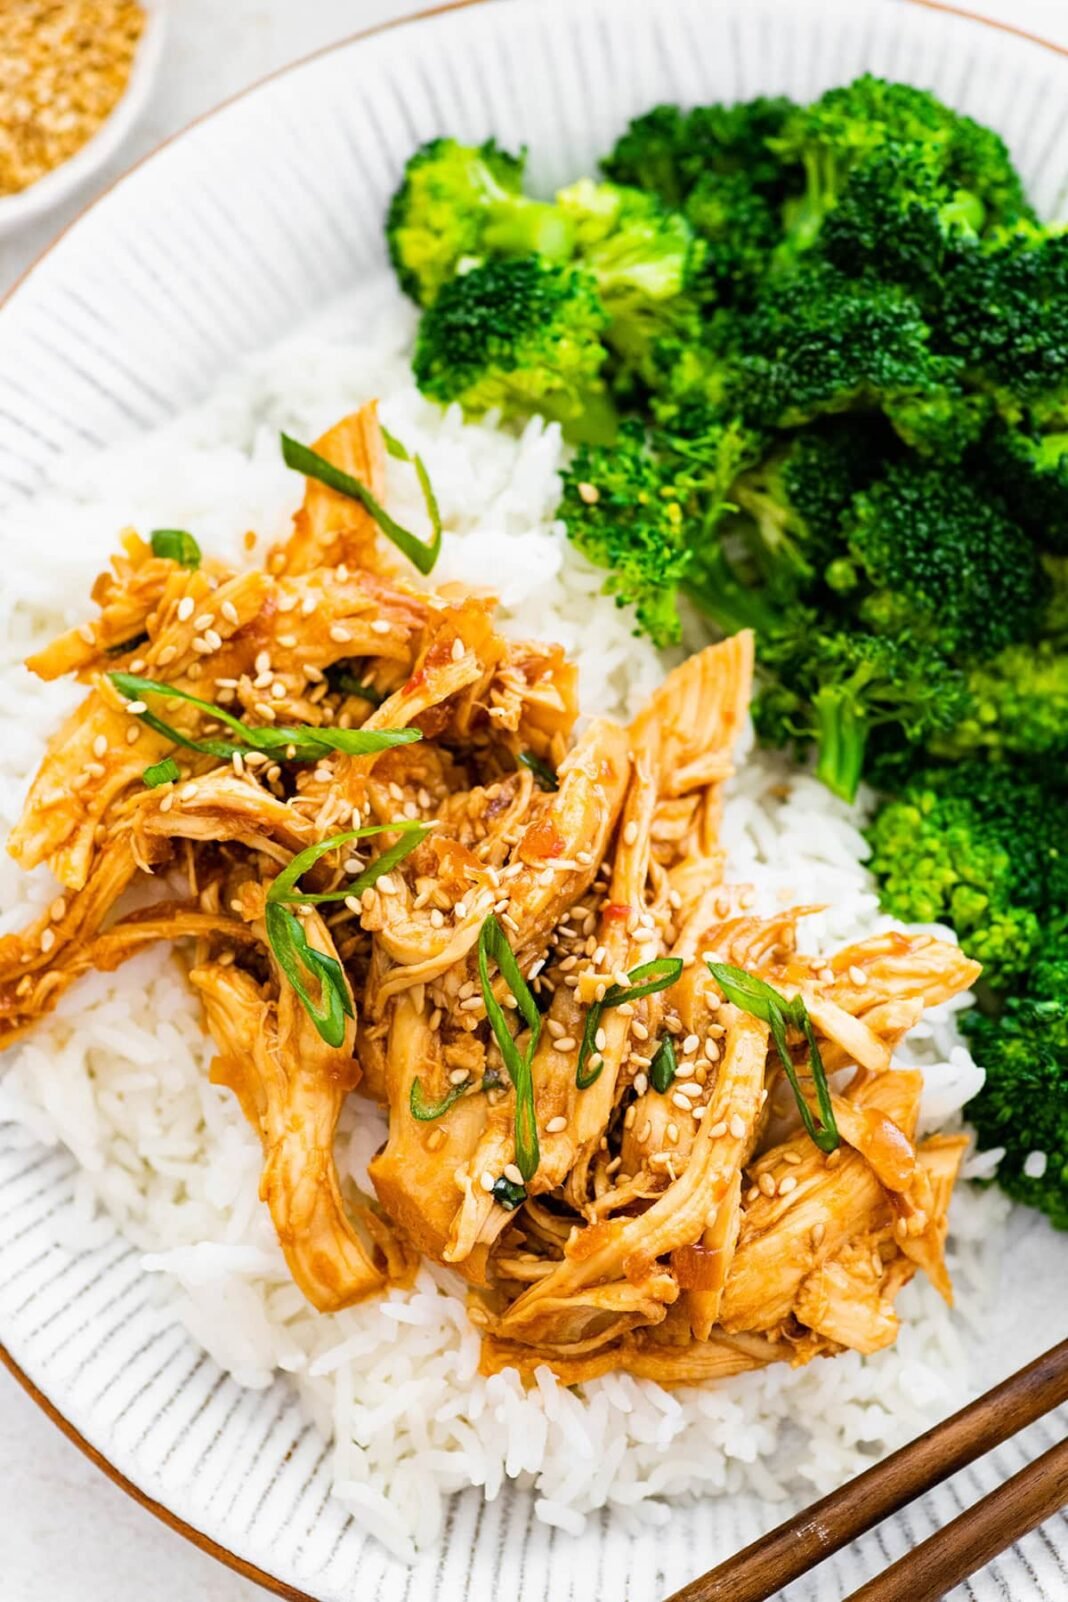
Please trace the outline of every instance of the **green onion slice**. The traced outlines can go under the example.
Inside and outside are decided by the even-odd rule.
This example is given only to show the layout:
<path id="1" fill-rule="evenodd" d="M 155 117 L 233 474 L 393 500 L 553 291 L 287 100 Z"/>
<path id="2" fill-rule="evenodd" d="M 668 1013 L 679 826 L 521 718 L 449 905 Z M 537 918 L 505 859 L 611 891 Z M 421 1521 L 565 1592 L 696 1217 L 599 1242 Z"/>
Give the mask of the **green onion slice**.
<path id="1" fill-rule="evenodd" d="M 549 791 L 557 791 L 559 787 L 558 777 L 551 767 L 532 752 L 525 751 L 518 754 L 516 759 L 517 763 L 526 766 L 534 775 L 543 789 Z"/>
<path id="2" fill-rule="evenodd" d="M 810 1138 L 822 1152 L 834 1151 L 840 1143 L 828 1082 L 811 1020 L 800 996 L 790 1001 L 761 979 L 736 967 L 709 961 L 707 965 L 712 976 L 728 1001 L 769 1026 L 775 1045 L 796 1101 L 803 1125 Z M 820 1122 L 818 1126 L 799 1083 L 790 1052 L 786 1032 L 788 1027 L 793 1027 L 804 1035 L 809 1050 L 809 1066 L 815 1089 Z"/>
<path id="3" fill-rule="evenodd" d="M 602 1001 L 593 1003 L 587 1013 L 576 1072 L 576 1086 L 583 1090 L 590 1087 L 599 1077 L 603 1067 L 603 1061 L 590 1071 L 586 1069 L 587 1060 L 593 1052 L 602 1014 L 606 1010 L 666 989 L 677 982 L 683 970 L 682 958 L 661 957 L 631 969 L 627 977 L 634 982 L 627 986 L 613 985 L 607 991 Z"/>
<path id="4" fill-rule="evenodd" d="M 409 456 L 404 447 L 383 430 L 383 438 L 390 455 L 413 463 L 422 489 L 433 531 L 433 539 L 427 544 L 394 520 L 362 481 L 333 465 L 318 453 L 282 432 L 281 438 L 283 458 L 287 466 L 360 503 L 385 535 L 425 576 L 432 571 L 440 553 L 442 533 L 439 511 L 424 465 L 418 456 Z"/>
<path id="5" fill-rule="evenodd" d="M 488 1019 L 515 1091 L 515 1133 L 516 1163 L 525 1180 L 530 1180 L 538 1169 L 540 1152 L 536 1125 L 532 1065 L 541 1030 L 541 1015 L 496 916 L 490 913 L 482 924 L 478 944 L 478 967 L 482 993 Z M 526 1052 L 521 1052 L 511 1032 L 504 1011 L 494 996 L 489 971 L 490 961 L 496 964 L 530 1030 L 530 1037 Z"/>
<path id="6" fill-rule="evenodd" d="M 312 949 L 299 920 L 288 906 L 268 901 L 264 912 L 268 938 L 278 963 L 322 1039 L 335 1049 L 344 1043 L 345 1019 L 356 1016 L 347 979 L 339 960 Z M 306 973 L 319 982 L 319 1001 L 313 999 L 305 982 Z"/>
<path id="7" fill-rule="evenodd" d="M 142 780 L 146 787 L 152 788 L 177 781 L 180 776 L 180 770 L 178 764 L 173 757 L 168 757 L 148 767 L 143 771 Z"/>
<path id="8" fill-rule="evenodd" d="M 267 895 L 267 902 L 289 905 L 310 905 L 341 900 L 361 894 L 414 850 L 436 825 L 415 820 L 404 819 L 376 825 L 368 825 L 338 834 L 315 844 L 298 853 L 275 879 Z M 399 832 L 403 837 L 380 855 L 354 879 L 345 886 L 334 891 L 318 893 L 305 893 L 298 888 L 298 879 L 325 855 L 353 841 L 371 837 L 388 832 Z"/>
<path id="9" fill-rule="evenodd" d="M 438 1102 L 430 1103 L 425 1100 L 420 1078 L 416 1078 L 412 1084 L 409 1099 L 409 1109 L 413 1117 L 420 1121 L 433 1121 L 443 1115 L 453 1104 L 470 1090 L 472 1081 L 467 1081 L 451 1088 Z"/>
<path id="10" fill-rule="evenodd" d="M 673 1040 L 670 1034 L 665 1035 L 649 1067 L 649 1080 L 654 1090 L 662 1094 L 666 1093 L 676 1077 L 677 1063 Z"/>
<path id="11" fill-rule="evenodd" d="M 516 1184 L 502 1175 L 494 1182 L 491 1193 L 495 1201 L 506 1211 L 513 1211 L 527 1199 L 527 1193 L 524 1186 Z"/>
<path id="12" fill-rule="evenodd" d="M 175 529 L 156 529 L 151 532 L 150 538 L 151 548 L 155 556 L 173 560 L 183 567 L 194 570 L 200 566 L 202 555 L 199 545 L 193 536 L 185 530 Z"/>
<path id="13" fill-rule="evenodd" d="M 140 700 L 149 695 L 180 700 L 196 707 L 205 715 L 221 723 L 237 736 L 237 740 L 214 739 L 196 740 L 184 734 L 149 711 L 139 714 L 142 721 L 156 732 L 182 747 L 228 760 L 237 752 L 259 751 L 281 762 L 311 762 L 334 751 L 356 756 L 370 754 L 389 748 L 418 741 L 422 737 L 417 729 L 381 730 L 345 729 L 307 726 L 296 728 L 269 726 L 251 728 L 220 706 L 203 700 L 175 686 L 123 672 L 112 672 L 107 677 L 127 699 Z"/>

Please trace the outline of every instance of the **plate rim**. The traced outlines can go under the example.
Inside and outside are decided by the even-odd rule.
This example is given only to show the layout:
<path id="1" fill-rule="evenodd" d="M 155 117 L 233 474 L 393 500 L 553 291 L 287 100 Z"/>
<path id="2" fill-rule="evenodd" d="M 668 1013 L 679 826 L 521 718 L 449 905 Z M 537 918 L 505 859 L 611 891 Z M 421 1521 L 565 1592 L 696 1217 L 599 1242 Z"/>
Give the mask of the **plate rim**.
<path id="1" fill-rule="evenodd" d="M 148 1493 L 113 1464 L 64 1414 L 58 1405 L 30 1378 L 0 1339 L 0 1367 L 9 1374 L 51 1423 L 116 1487 L 172 1531 L 223 1566 L 288 1602 L 322 1602 L 319 1598 L 266 1571 L 219 1542 Z M 108 196 L 170 146 L 207 121 L 272 82 L 328 54 L 406 26 L 413 27 L 437 17 L 464 10 L 504 4 L 507 0 L 438 0 L 435 4 L 359 29 L 269 71 L 202 112 L 147 151 L 84 204 L 28 264 L 0 298 L 0 314 L 71 231 Z M 897 3 L 957 18 L 1041 47 L 1061 59 L 1068 59 L 1068 47 L 1032 31 L 943 0 L 893 0 Z"/>

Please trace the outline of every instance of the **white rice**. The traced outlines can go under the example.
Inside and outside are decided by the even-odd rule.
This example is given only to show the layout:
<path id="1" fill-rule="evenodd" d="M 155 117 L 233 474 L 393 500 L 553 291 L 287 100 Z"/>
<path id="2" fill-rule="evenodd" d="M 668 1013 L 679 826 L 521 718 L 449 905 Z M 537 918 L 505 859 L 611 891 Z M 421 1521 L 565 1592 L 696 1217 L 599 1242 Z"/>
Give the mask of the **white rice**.
<path id="1" fill-rule="evenodd" d="M 708 1388 L 675 1391 L 617 1374 L 569 1392 L 543 1368 L 528 1391 L 513 1372 L 480 1378 L 478 1345 L 456 1276 L 427 1263 L 412 1288 L 330 1317 L 313 1313 L 290 1280 L 258 1195 L 259 1146 L 232 1097 L 207 1082 L 211 1050 L 177 956 L 165 948 L 145 953 L 115 975 L 89 975 L 6 1061 L 0 1113 L 43 1141 L 65 1143 L 81 1164 L 75 1205 L 58 1225 L 63 1244 L 89 1247 L 116 1227 L 140 1247 L 176 1319 L 245 1386 L 266 1387 L 279 1368 L 291 1375 L 313 1418 L 333 1437 L 335 1496 L 391 1549 L 406 1559 L 439 1536 L 448 1494 L 474 1484 L 492 1499 L 508 1477 L 532 1486 L 539 1520 L 576 1535 L 596 1509 L 657 1522 L 682 1493 L 747 1493 L 774 1500 L 827 1490 L 949 1411 L 968 1395 L 1007 1205 L 997 1194 L 963 1186 L 954 1203 L 948 1257 L 959 1300 L 952 1314 L 921 1276 L 898 1299 L 904 1325 L 896 1347 L 868 1360 L 853 1354 L 796 1371 L 777 1367 Z M 412 387 L 407 358 L 413 318 L 385 280 L 238 372 L 205 403 L 156 435 L 66 467 L 49 494 L 15 514 L 8 542 L 20 555 L 0 569 L 0 829 L 12 824 L 49 730 L 80 691 L 36 682 L 19 665 L 30 644 L 86 617 L 88 587 L 124 527 L 187 526 L 208 550 L 238 553 L 250 528 L 260 549 L 284 534 L 303 487 L 279 459 L 278 428 L 308 440 L 362 400 L 380 395 L 387 425 L 426 460 L 448 531 L 435 582 L 496 583 L 509 633 L 559 639 L 580 663 L 583 709 L 627 716 L 661 679 L 666 660 L 631 633 L 632 617 L 598 594 L 602 577 L 577 556 L 553 520 L 563 448 L 556 427 L 532 423 L 518 436 L 432 408 Z M 732 786 L 723 828 L 734 879 L 753 884 L 766 911 L 796 900 L 828 905 L 804 930 L 812 950 L 882 927 L 860 828 L 865 808 L 841 805 L 810 777 L 773 756 L 750 752 Z M 955 1025 L 961 1001 L 930 1013 L 899 1054 L 925 1071 L 924 1123 L 951 1125 L 982 1080 Z M 0 864 L 0 931 L 18 927 L 56 892 L 46 873 L 26 877 L 5 857 Z M 359 1180 L 383 1133 L 381 1114 L 354 1099 L 337 1141 L 340 1170 Z"/>

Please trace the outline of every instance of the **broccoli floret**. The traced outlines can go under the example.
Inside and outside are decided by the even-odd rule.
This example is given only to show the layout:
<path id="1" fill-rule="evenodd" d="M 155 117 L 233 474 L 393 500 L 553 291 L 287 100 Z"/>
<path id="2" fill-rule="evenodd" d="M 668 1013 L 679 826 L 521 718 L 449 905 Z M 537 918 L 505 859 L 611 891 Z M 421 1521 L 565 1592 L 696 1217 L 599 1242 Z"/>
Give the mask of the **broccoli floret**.
<path id="1" fill-rule="evenodd" d="M 1018 645 L 1007 648 L 991 661 L 975 667 L 968 676 L 968 708 L 957 727 L 931 741 L 931 751 L 937 757 L 954 759 L 975 754 L 1049 756 L 1068 752 L 1068 656 L 1055 650 L 1047 641 L 1034 645 Z"/>
<path id="2" fill-rule="evenodd" d="M 744 516 L 733 525 L 733 531 L 744 538 L 763 583 L 775 594 L 788 597 L 811 585 L 842 548 L 842 520 L 855 495 L 875 477 L 892 445 L 893 437 L 867 419 L 845 417 L 808 429 L 779 444 L 755 467 L 740 476 L 731 489 L 731 498 Z"/>
<path id="3" fill-rule="evenodd" d="M 799 249 L 813 243 L 827 214 L 837 204 L 854 169 L 887 143 L 926 146 L 948 193 L 967 191 L 982 205 L 984 217 L 992 224 L 1009 224 L 1030 215 L 1018 176 L 1002 140 L 993 131 L 953 111 L 928 92 L 909 85 L 886 81 L 868 74 L 845 86 L 832 89 L 810 105 L 796 108 L 772 146 L 786 159 L 801 162 L 806 174 L 805 194 L 786 209 L 786 227 Z"/>
<path id="4" fill-rule="evenodd" d="M 697 339 L 696 307 L 690 295 L 704 252 L 685 216 L 664 206 L 656 197 L 633 188 L 584 179 L 557 193 L 557 204 L 575 236 L 578 265 L 592 276 L 611 319 L 606 338 L 623 359 L 627 372 L 643 371 L 657 342 L 673 334 Z"/>
<path id="5" fill-rule="evenodd" d="M 898 797 L 883 804 L 867 832 L 872 850 L 869 866 L 880 883 L 883 910 L 908 922 L 943 922 L 953 926 L 966 952 L 984 965 L 984 978 L 993 985 L 1006 985 L 1027 970 L 1039 947 L 1043 918 L 1068 901 L 1068 809 L 1039 774 L 1033 776 L 1020 766 L 966 762 L 917 774 Z"/>
<path id="6" fill-rule="evenodd" d="M 778 207 L 759 191 L 744 173 L 710 173 L 703 175 L 686 200 L 683 211 L 705 246 L 704 257 L 696 286 L 702 301 L 712 304 L 751 306 L 755 300 L 772 254 L 782 234 Z"/>
<path id="7" fill-rule="evenodd" d="M 819 242 L 824 255 L 840 270 L 854 277 L 870 271 L 878 278 L 902 283 L 925 300 L 933 295 L 948 258 L 964 243 L 977 240 L 984 221 L 983 202 L 967 190 L 951 189 L 943 179 L 938 149 L 927 145 L 890 141 L 863 160 L 850 174 L 835 205 L 823 223 Z"/>
<path id="8" fill-rule="evenodd" d="M 999 424 L 993 427 L 984 445 L 982 466 L 989 479 L 1012 505 L 1016 517 L 1042 547 L 1053 552 L 1068 555 L 1068 431 L 1037 434 Z"/>
<path id="9" fill-rule="evenodd" d="M 502 151 L 492 140 L 475 149 L 443 137 L 424 144 L 407 162 L 403 179 L 390 204 L 385 230 L 391 258 L 402 288 L 421 305 L 429 305 L 462 264 L 489 255 L 537 254 L 549 261 L 565 261 L 574 246 L 567 220 L 552 206 L 532 199 L 521 193 L 525 160 Z"/>
<path id="10" fill-rule="evenodd" d="M 609 569 L 604 591 L 615 596 L 619 605 L 634 605 L 639 626 L 660 646 L 678 641 L 680 626 L 675 597 L 678 586 L 699 561 L 722 511 L 727 487 L 754 450 L 754 441 L 738 425 L 693 417 L 690 435 L 658 433 L 648 437 L 643 426 L 632 419 L 623 423 L 612 445 L 581 448 L 564 476 L 564 495 L 559 509 L 570 538 L 594 562 Z"/>
<path id="11" fill-rule="evenodd" d="M 997 1182 L 1016 1200 L 1045 1212 L 1057 1228 L 1068 1229 L 1068 956 L 1039 963 L 1029 977 L 1024 993 L 1010 995 L 996 1017 L 976 1011 L 965 1016 L 964 1027 L 977 1063 L 987 1071 L 984 1087 L 966 1107 L 966 1116 L 976 1128 L 979 1149 L 1005 1148 L 997 1170 Z"/>
<path id="12" fill-rule="evenodd" d="M 939 323 L 940 337 L 946 349 L 957 353 L 965 361 L 974 381 L 991 390 L 1004 417 L 1030 431 L 1056 431 L 1068 425 L 1068 232 L 1023 226 L 989 244 L 964 251 L 946 276 Z"/>
<path id="13" fill-rule="evenodd" d="M 607 353 L 601 339 L 609 321 L 593 280 L 579 270 L 549 266 L 535 256 L 490 262 L 448 282 L 422 317 L 413 358 L 413 370 L 421 392 L 443 403 L 458 401 L 467 415 L 478 415 L 498 406 L 505 415 L 521 417 L 537 413 L 560 421 L 571 438 L 608 438 L 615 428 L 600 372 Z"/>
<path id="14" fill-rule="evenodd" d="M 978 490 L 964 470 L 946 465 L 937 468 L 907 460 L 890 466 L 884 476 L 856 498 L 845 531 L 851 558 L 834 563 L 826 575 L 833 588 L 847 597 L 865 623 L 876 632 L 894 635 L 907 631 L 927 637 L 944 652 L 986 657 L 1036 631 L 1047 593 L 1045 575 L 1030 539 L 995 502 Z"/>
<path id="15" fill-rule="evenodd" d="M 655 192 L 669 206 L 680 206 L 705 176 L 743 174 L 752 188 L 770 197 L 781 198 L 794 180 L 794 173 L 767 142 L 780 134 L 793 105 L 784 98 L 759 98 L 730 105 L 711 105 L 683 113 L 676 106 L 662 105 L 633 120 L 601 167 L 611 179 Z"/>
<path id="16" fill-rule="evenodd" d="M 755 699 L 753 714 L 759 734 L 771 744 L 815 745 L 817 775 L 833 793 L 851 802 L 855 797 L 864 769 L 869 740 L 876 731 L 898 744 L 923 742 L 938 730 L 952 728 L 964 704 L 961 679 L 931 647 L 904 639 L 890 639 L 846 629 L 827 631 L 826 622 L 800 613 L 790 629 L 758 640 L 758 658 L 777 677 Z"/>
<path id="17" fill-rule="evenodd" d="M 961 362 L 931 350 L 930 330 L 916 303 L 896 287 L 848 278 L 823 262 L 809 261 L 797 271 L 772 280 L 753 316 L 737 320 L 734 387 L 740 404 L 755 423 L 771 427 L 796 427 L 824 414 L 882 409 L 899 434 L 919 451 L 952 458 L 959 455 L 980 435 L 984 415 L 960 387 Z"/>

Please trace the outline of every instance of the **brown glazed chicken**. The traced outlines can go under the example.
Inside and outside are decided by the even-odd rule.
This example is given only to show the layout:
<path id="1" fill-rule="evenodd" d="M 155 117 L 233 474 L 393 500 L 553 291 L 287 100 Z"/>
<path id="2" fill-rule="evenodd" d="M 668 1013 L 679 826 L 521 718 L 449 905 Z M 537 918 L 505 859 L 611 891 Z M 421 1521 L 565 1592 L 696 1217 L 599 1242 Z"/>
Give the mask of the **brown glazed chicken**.
<path id="1" fill-rule="evenodd" d="M 798 906 L 762 921 L 747 887 L 727 884 L 718 833 L 723 790 L 750 695 L 752 639 L 745 633 L 702 651 L 671 673 L 632 726 L 578 718 L 576 673 L 558 646 L 504 639 L 490 597 L 431 590 L 382 536 L 365 505 L 311 477 L 290 541 L 250 571 L 158 552 L 133 534 L 93 590 L 96 617 L 30 659 L 41 677 L 76 674 L 88 693 L 53 740 L 7 848 L 27 869 L 46 862 L 61 885 L 48 914 L 21 935 L 0 939 L 0 1028 L 5 1044 L 29 1028 L 87 968 L 113 969 L 151 940 L 179 941 L 217 1051 L 211 1077 L 232 1091 L 263 1143 L 262 1191 L 295 1281 L 316 1309 L 340 1309 L 408 1275 L 421 1252 L 464 1277 L 488 1368 L 546 1364 L 569 1383 L 619 1368 L 673 1385 L 849 1349 L 870 1353 L 895 1340 L 895 1295 L 919 1268 L 949 1298 L 942 1244 L 963 1138 L 916 1139 L 920 1075 L 892 1067 L 893 1048 L 925 1009 L 971 986 L 978 969 L 951 943 L 887 933 L 815 961 L 797 953 Z M 332 1146 L 342 1104 L 354 1092 L 388 1109 L 388 1138 L 371 1163 L 372 1196 L 339 1181 Z M 315 450 L 383 499 L 383 442 L 372 405 L 332 428 Z M 747 1004 L 724 973 L 771 987 L 786 1020 L 777 1044 L 766 1002 Z"/>

